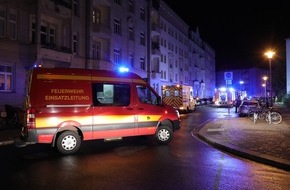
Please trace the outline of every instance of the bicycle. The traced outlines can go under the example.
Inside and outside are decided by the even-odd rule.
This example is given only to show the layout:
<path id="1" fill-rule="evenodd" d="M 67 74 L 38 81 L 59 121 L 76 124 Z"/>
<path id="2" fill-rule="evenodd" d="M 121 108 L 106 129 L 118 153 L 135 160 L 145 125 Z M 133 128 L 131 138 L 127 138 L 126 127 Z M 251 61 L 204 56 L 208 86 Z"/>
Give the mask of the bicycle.
<path id="1" fill-rule="evenodd" d="M 282 115 L 277 111 L 275 111 L 273 107 L 269 108 L 258 107 L 256 108 L 252 108 L 249 110 L 247 115 L 249 119 L 253 120 L 255 124 L 257 121 L 258 120 L 265 120 L 267 123 L 272 124 L 278 124 L 282 122 Z"/>

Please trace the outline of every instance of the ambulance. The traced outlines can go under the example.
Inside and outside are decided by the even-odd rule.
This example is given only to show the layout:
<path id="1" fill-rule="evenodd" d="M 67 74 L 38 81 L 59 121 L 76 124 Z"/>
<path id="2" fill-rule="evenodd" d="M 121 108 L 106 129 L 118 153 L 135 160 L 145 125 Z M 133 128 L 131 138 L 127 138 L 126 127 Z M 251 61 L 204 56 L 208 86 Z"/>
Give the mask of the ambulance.
<path id="1" fill-rule="evenodd" d="M 168 105 L 172 106 L 181 113 L 188 113 L 196 110 L 196 102 L 193 96 L 193 88 L 192 86 L 182 85 L 163 85 L 162 88 L 162 98 L 164 102 Z"/>
<path id="2" fill-rule="evenodd" d="M 25 112 L 25 121 L 22 130 L 21 147 L 30 144 L 43 143 L 50 144 L 58 150 L 61 154 L 68 155 L 76 153 L 81 147 L 84 141 L 101 139 L 106 141 L 121 140 L 125 137 L 142 136 L 155 136 L 158 142 L 165 144 L 169 143 L 173 137 L 173 133 L 180 128 L 180 114 L 174 108 L 163 103 L 160 96 L 139 76 L 130 72 L 118 72 L 103 70 L 98 70 L 67 68 L 34 68 L 29 73 L 29 77 L 27 81 L 27 93 L 24 108 Z"/>

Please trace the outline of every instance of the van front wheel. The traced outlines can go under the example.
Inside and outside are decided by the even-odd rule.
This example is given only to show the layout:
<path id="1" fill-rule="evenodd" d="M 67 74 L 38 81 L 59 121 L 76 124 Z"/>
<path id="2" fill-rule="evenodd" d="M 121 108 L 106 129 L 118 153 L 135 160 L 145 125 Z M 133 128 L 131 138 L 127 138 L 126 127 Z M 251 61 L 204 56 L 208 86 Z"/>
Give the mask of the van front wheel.
<path id="1" fill-rule="evenodd" d="M 71 131 L 65 131 L 60 134 L 60 135 L 57 139 L 57 148 L 60 153 L 67 155 L 76 153 L 79 149 L 81 145 L 81 139 L 77 132 Z"/>
<path id="2" fill-rule="evenodd" d="M 156 135 L 155 135 L 158 142 L 162 144 L 166 144 L 170 142 L 172 140 L 173 136 L 173 131 L 170 127 L 166 126 L 159 126 L 157 130 Z"/>

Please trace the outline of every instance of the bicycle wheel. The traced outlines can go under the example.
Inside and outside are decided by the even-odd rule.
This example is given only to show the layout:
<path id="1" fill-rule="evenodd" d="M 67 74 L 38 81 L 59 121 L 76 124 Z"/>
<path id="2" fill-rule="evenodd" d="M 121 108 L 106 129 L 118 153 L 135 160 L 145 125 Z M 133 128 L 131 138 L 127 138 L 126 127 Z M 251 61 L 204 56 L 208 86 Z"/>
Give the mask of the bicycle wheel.
<path id="1" fill-rule="evenodd" d="M 247 117 L 251 120 L 253 121 L 254 119 L 254 115 L 255 111 L 252 109 L 250 109 L 247 114 Z"/>
<path id="2" fill-rule="evenodd" d="M 282 122 L 282 117 L 280 113 L 276 112 L 271 112 L 271 123 L 276 124 L 278 124 Z"/>

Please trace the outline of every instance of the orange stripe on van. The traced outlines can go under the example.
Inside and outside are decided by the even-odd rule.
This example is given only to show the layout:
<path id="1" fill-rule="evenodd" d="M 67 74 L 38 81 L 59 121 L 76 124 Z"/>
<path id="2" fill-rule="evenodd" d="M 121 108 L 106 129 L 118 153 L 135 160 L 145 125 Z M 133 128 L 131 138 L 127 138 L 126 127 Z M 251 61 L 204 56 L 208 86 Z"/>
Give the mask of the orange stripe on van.
<path id="1" fill-rule="evenodd" d="M 118 81 L 121 82 L 132 82 L 132 79 L 126 78 L 119 78 L 105 77 L 94 77 L 93 75 L 92 80 L 93 81 L 99 81 L 114 82 Z"/>
<path id="2" fill-rule="evenodd" d="M 73 75 L 53 75 L 41 74 L 37 74 L 37 79 L 47 79 L 54 80 L 52 79 L 57 80 L 91 80 L 91 77 L 89 76 Z"/>
<path id="3" fill-rule="evenodd" d="M 140 79 L 133 79 L 125 78 L 121 78 L 115 77 L 117 78 L 109 77 L 97 77 L 93 76 L 92 79 L 92 81 L 101 81 L 116 82 L 128 82 L 139 83 L 146 84 L 146 82 L 144 80 Z"/>
<path id="4" fill-rule="evenodd" d="M 91 81 L 89 80 L 95 81 L 99 81 L 116 82 L 132 82 L 146 84 L 146 82 L 145 81 L 141 79 L 137 79 L 121 78 L 115 77 L 117 78 L 109 77 L 97 77 L 93 76 L 93 77 L 88 76 L 76 75 L 55 75 L 41 74 L 37 74 L 37 79 L 41 79 L 56 80 L 86 80 Z"/>

